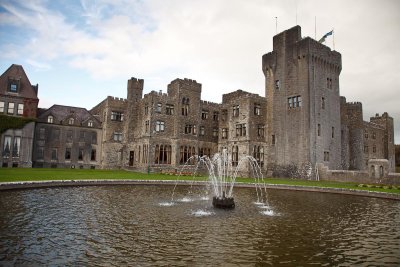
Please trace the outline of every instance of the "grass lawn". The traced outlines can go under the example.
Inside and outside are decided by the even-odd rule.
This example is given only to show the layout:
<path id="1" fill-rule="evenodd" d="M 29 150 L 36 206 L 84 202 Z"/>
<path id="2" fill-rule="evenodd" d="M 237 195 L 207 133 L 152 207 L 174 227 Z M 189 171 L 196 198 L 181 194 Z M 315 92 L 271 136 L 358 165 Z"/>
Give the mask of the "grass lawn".
<path id="1" fill-rule="evenodd" d="M 190 180 L 205 181 L 208 177 L 177 176 L 165 174 L 150 174 L 133 172 L 122 170 L 114 170 L 70 169 L 21 168 L 0 168 L 0 182 L 34 181 L 57 180 L 73 180 L 96 179 L 119 179 L 142 180 Z M 284 185 L 310 186 L 351 189 L 374 191 L 400 194 L 400 187 L 397 189 L 379 187 L 375 185 L 365 185 L 364 187 L 360 187 L 358 183 L 331 182 L 329 181 L 311 181 L 294 179 L 272 178 L 265 178 L 264 181 L 269 184 Z M 254 179 L 248 178 L 237 178 L 237 182 L 249 183 L 254 182 Z"/>

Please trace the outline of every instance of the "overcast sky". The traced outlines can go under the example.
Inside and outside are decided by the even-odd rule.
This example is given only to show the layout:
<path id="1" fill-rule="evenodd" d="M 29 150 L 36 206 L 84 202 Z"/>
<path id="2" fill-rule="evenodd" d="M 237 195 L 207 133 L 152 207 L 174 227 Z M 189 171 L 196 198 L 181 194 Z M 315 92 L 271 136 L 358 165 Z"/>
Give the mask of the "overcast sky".
<path id="1" fill-rule="evenodd" d="M 400 103 L 399 99 L 400 81 L 399 69 L 400 55 L 400 0 L 348 0 L 322 1 L 300 0 L 147 0 L 67 0 L 63 1 L 41 0 L 13 1 L 0 0 L 0 72 L 2 73 L 13 63 L 23 65 L 32 84 L 39 84 L 39 107 L 49 107 L 53 104 L 79 106 L 90 109 L 109 95 L 126 98 L 126 81 L 131 77 L 145 79 L 145 93 L 155 90 L 166 90 L 168 83 L 177 78 L 191 78 L 203 84 L 202 99 L 220 103 L 223 94 L 238 89 L 265 95 L 264 78 L 261 68 L 261 56 L 272 50 L 272 39 L 276 32 L 276 16 L 278 33 L 299 24 L 302 28 L 302 36 L 315 37 L 315 17 L 316 21 L 316 40 L 334 28 L 335 35 L 327 38 L 326 44 L 333 49 L 333 38 L 335 43 L 335 49 L 342 54 L 342 70 L 340 78 L 340 93 L 350 101 L 359 101 L 363 102 L 364 120 L 369 121 L 369 117 L 387 111 L 395 120 L 395 141 L 400 144 Z"/>

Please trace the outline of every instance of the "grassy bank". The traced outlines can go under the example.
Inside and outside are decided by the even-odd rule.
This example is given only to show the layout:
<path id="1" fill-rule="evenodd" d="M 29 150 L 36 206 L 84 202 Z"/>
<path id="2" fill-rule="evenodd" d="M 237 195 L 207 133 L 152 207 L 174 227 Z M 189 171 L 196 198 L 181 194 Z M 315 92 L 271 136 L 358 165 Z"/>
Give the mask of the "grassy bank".
<path id="1" fill-rule="evenodd" d="M 37 168 L 33 169 L 29 168 L 0 168 L 0 182 L 36 181 L 57 180 L 74 180 L 97 179 L 117 179 L 140 180 L 190 180 L 205 181 L 207 177 L 177 176 L 165 174 L 148 174 L 133 172 L 122 170 L 103 170 L 81 169 L 47 169 Z M 380 192 L 395 193 L 400 194 L 400 189 L 386 188 L 379 185 L 364 185 L 362 186 L 357 183 L 350 183 L 323 181 L 312 181 L 293 179 L 266 178 L 264 181 L 269 184 L 284 185 L 307 186 L 312 186 L 332 188 L 338 188 L 364 190 Z M 237 182 L 249 183 L 254 182 L 254 179 L 248 178 L 237 178 Z"/>

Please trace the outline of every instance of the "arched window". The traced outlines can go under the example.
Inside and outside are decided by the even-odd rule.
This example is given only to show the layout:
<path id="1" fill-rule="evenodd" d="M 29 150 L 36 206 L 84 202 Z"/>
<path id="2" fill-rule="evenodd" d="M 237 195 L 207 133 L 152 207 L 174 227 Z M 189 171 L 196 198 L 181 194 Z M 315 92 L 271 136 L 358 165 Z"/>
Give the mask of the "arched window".
<path id="1" fill-rule="evenodd" d="M 74 123 L 74 118 L 70 118 L 68 122 L 69 125 L 73 125 Z"/>
<path id="2" fill-rule="evenodd" d="M 52 124 L 54 119 L 52 115 L 49 115 L 47 118 L 47 122 Z"/>
<path id="3" fill-rule="evenodd" d="M 90 120 L 88 122 L 88 127 L 93 127 L 93 122 L 94 121 Z"/>
<path id="4" fill-rule="evenodd" d="M 380 166 L 380 177 L 383 177 L 384 175 L 384 170 L 383 166 Z"/>

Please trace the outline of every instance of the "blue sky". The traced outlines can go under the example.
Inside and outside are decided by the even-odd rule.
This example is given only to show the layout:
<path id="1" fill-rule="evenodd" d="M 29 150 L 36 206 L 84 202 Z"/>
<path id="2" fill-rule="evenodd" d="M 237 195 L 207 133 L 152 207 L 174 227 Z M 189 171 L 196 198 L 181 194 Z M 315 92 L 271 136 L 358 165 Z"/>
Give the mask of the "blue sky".
<path id="1" fill-rule="evenodd" d="M 145 93 L 155 90 L 166 90 L 168 83 L 177 78 L 193 78 L 203 85 L 202 99 L 220 103 L 223 94 L 240 88 L 264 96 L 264 77 L 261 70 L 261 56 L 272 50 L 272 37 L 276 33 L 274 17 L 278 17 L 278 33 L 299 23 L 303 36 L 315 36 L 315 16 L 317 21 L 316 33 L 318 39 L 334 28 L 335 49 L 342 54 L 343 69 L 340 78 L 341 95 L 346 96 L 348 101 L 359 101 L 363 102 L 364 120 L 368 121 L 370 116 L 387 111 L 395 120 L 395 141 L 400 143 L 400 113 L 398 95 L 400 80 L 397 73 L 400 60 L 399 36 L 400 28 L 400 1 L 354 0 L 317 1 L 309 0 L 253 0 L 249 1 L 235 0 L 135 0 L 66 0 L 62 1 L 46 0 L 12 1 L 0 0 L 0 72 L 4 72 L 13 63 L 22 64 L 32 84 L 39 84 L 40 107 L 49 107 L 53 104 L 80 106 L 90 109 L 109 95 L 126 98 L 126 84 L 130 76 L 145 79 Z M 333 49 L 333 39 L 330 35 L 325 43 Z"/>

